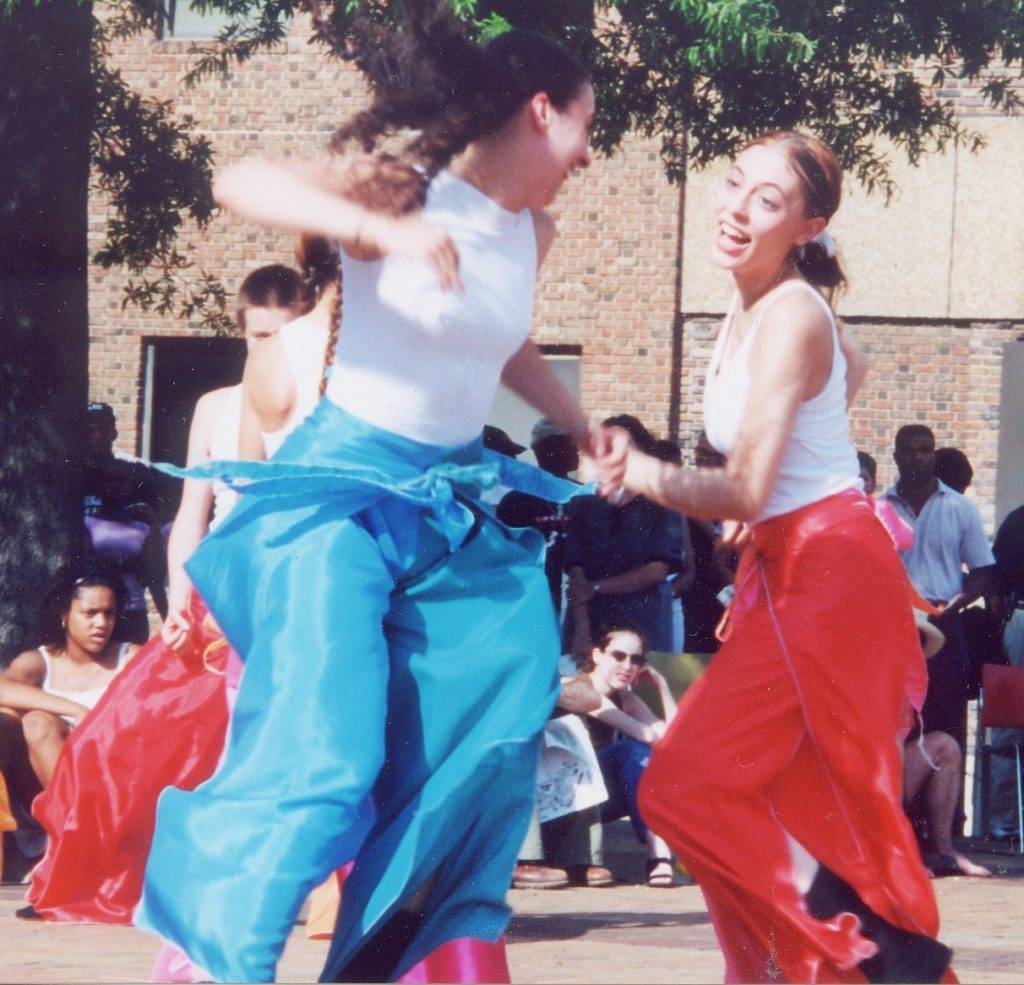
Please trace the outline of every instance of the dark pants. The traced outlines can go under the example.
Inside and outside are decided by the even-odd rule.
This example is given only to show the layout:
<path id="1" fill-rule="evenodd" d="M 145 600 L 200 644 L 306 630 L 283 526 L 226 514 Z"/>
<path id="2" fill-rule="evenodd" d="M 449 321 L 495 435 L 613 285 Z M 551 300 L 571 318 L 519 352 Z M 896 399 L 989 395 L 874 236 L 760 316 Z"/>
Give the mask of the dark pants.
<path id="1" fill-rule="evenodd" d="M 652 751 L 650 746 L 628 736 L 596 751 L 597 756 L 609 797 L 601 806 L 601 820 L 608 823 L 628 815 L 639 842 L 646 844 L 648 829 L 639 812 L 637 804 L 637 795 L 642 775 L 648 764 Z"/>

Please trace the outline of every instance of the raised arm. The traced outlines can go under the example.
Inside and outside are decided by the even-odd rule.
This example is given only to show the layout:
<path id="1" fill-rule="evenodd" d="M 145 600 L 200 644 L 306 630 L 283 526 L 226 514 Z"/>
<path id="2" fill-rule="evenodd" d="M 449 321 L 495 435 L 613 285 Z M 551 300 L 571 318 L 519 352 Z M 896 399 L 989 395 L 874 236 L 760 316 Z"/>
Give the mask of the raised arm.
<path id="1" fill-rule="evenodd" d="M 215 177 L 212 191 L 217 202 L 240 217 L 284 231 L 317 233 L 339 241 L 350 256 L 370 262 L 390 253 L 423 259 L 433 267 L 444 289 L 461 289 L 458 271 L 459 260 L 456 248 L 446 231 L 425 224 L 416 216 L 395 217 L 370 209 L 356 200 L 353 190 L 373 162 L 328 155 L 305 161 L 271 161 L 250 157 L 219 170 Z"/>
<path id="2" fill-rule="evenodd" d="M 750 390 L 735 449 L 723 469 L 694 469 L 667 464 L 635 450 L 631 450 L 625 476 L 625 486 L 678 512 L 709 519 L 726 518 L 745 520 L 755 517 L 767 503 L 801 403 L 815 395 L 827 381 L 833 354 L 832 334 L 827 316 L 815 300 L 795 292 L 781 298 L 766 311 L 749 356 L 753 371 Z"/>

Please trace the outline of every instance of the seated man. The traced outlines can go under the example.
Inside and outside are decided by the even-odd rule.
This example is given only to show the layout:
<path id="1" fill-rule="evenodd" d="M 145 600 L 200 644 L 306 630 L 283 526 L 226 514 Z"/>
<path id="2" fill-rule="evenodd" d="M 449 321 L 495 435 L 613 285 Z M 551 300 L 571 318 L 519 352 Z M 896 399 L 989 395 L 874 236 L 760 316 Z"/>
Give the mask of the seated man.
<path id="1" fill-rule="evenodd" d="M 932 731 L 924 735 L 923 740 L 913 739 L 907 741 L 904 747 L 904 807 L 909 808 L 920 795 L 924 797 L 928 834 L 927 850 L 922 855 L 924 863 L 934 877 L 957 875 L 987 877 L 992 874 L 988 869 L 973 862 L 954 849 L 952 838 L 953 821 L 961 782 L 961 755 L 959 745 L 952 736 L 940 731 Z"/>

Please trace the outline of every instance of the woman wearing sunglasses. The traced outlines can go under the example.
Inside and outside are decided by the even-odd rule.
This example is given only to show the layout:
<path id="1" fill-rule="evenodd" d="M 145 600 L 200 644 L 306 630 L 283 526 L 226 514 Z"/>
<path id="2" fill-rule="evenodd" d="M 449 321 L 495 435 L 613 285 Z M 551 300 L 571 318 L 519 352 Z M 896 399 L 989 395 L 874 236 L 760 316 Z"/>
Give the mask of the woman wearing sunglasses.
<path id="1" fill-rule="evenodd" d="M 629 815 L 636 836 L 648 849 L 647 873 L 649 886 L 670 889 L 674 883 L 670 851 L 666 843 L 647 828 L 637 808 L 637 792 L 654 744 L 660 739 L 675 713 L 675 703 L 664 677 L 647 662 L 645 640 L 632 628 L 618 627 L 606 631 L 592 650 L 590 667 L 583 667 L 602 699 L 601 707 L 584 718 L 600 765 L 609 797 L 601 806 L 601 820 L 606 823 Z M 658 691 L 664 716 L 660 718 L 632 690 L 633 685 L 645 677 Z"/>

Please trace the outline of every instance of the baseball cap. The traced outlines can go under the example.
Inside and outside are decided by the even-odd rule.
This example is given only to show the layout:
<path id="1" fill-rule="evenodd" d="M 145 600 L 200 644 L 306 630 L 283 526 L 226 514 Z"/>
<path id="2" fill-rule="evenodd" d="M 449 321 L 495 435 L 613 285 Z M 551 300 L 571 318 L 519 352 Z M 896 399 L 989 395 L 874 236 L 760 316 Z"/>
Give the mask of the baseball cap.
<path id="1" fill-rule="evenodd" d="M 526 447 L 514 442 L 504 430 L 487 424 L 483 430 L 483 443 L 486 448 L 511 457 L 515 457 L 525 451 Z"/>

